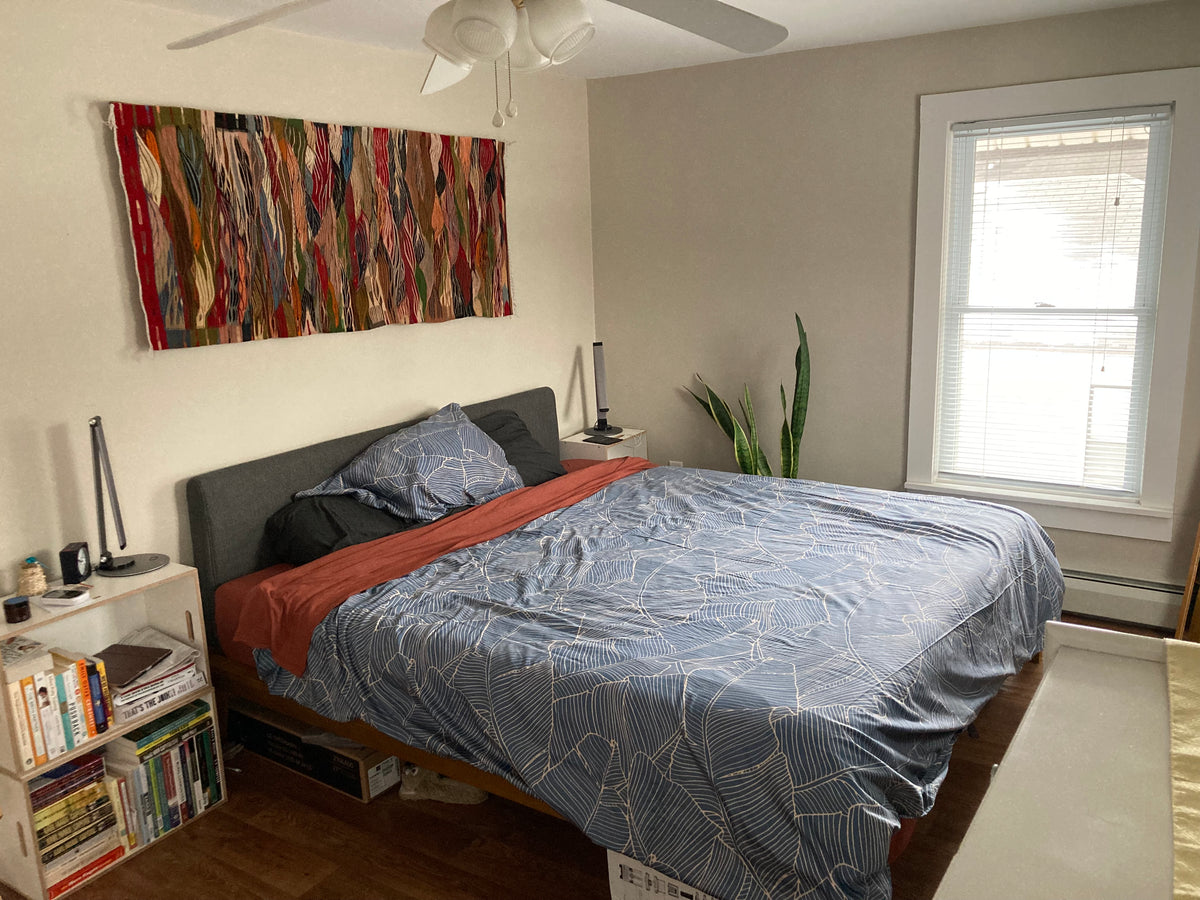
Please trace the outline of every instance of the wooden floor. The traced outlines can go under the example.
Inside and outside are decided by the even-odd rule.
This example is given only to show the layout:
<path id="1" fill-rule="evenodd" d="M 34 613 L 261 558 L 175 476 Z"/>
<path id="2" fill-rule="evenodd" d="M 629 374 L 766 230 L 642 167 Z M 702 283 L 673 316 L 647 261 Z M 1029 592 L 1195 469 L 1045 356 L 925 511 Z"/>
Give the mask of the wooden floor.
<path id="1" fill-rule="evenodd" d="M 366 806 L 246 752 L 229 759 L 229 799 L 225 804 L 72 895 L 79 900 L 191 900 L 257 898 L 268 900 L 475 900 L 561 897 L 567 900 L 608 900 L 605 852 L 566 823 L 494 797 L 475 807 L 402 800 L 395 791 Z M 932 812 L 919 822 L 908 850 L 893 867 L 895 900 L 931 899 L 986 789 L 992 765 L 1000 760 L 1041 678 L 1042 666 L 1032 663 L 1011 679 L 977 719 L 978 738 L 963 736 L 956 744 L 948 773 Z"/>

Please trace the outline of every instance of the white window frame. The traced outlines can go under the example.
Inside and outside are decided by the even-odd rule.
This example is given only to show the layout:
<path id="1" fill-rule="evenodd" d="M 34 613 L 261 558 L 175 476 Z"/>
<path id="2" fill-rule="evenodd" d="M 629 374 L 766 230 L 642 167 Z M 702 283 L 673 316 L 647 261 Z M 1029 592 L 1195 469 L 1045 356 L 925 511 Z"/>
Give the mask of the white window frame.
<path id="1" fill-rule="evenodd" d="M 990 499 L 1026 510 L 1046 527 L 1163 541 L 1171 540 L 1188 349 L 1200 236 L 1200 68 L 1187 68 L 922 96 L 920 129 L 906 489 Z M 1137 499 L 1090 498 L 956 481 L 936 476 L 936 423 L 940 329 L 945 269 L 944 237 L 948 216 L 951 128 L 954 123 L 1156 105 L 1174 103 L 1165 224 L 1153 351 L 1142 491 Z"/>

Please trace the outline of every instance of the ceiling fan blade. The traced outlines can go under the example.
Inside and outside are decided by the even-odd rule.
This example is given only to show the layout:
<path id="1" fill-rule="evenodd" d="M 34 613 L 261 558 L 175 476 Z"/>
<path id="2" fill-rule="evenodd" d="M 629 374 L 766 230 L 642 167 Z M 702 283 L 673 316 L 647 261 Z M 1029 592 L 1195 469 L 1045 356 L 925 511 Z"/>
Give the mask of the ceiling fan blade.
<path id="1" fill-rule="evenodd" d="M 221 39 L 248 29 L 329 1 L 330 0 L 291 0 L 276 7 L 229 22 L 223 25 L 168 44 L 167 48 L 173 50 L 188 49 Z"/>
<path id="2" fill-rule="evenodd" d="M 609 0 L 617 5 L 639 12 L 668 24 L 744 53 L 756 53 L 770 49 L 786 39 L 788 32 L 784 26 L 716 0 Z"/>
<path id="3" fill-rule="evenodd" d="M 431 94 L 449 87 L 461 81 L 471 73 L 473 67 L 473 63 L 459 64 L 447 59 L 435 53 L 420 91 L 422 95 Z"/>

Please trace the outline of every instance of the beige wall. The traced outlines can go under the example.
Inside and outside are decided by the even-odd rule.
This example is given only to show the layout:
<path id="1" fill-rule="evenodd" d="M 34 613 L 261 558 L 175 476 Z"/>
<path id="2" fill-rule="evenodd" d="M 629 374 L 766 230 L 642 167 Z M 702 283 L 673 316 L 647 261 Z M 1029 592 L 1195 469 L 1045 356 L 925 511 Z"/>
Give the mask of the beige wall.
<path id="1" fill-rule="evenodd" d="M 86 419 L 98 413 L 103 418 L 133 552 L 159 551 L 187 561 L 192 557 L 182 501 L 182 481 L 191 474 L 324 438 L 403 419 L 454 400 L 465 402 L 546 383 L 557 389 L 563 430 L 584 424 L 581 354 L 593 338 L 586 92 L 582 81 L 544 75 L 516 81 L 521 117 L 499 132 L 490 125 L 493 108 L 491 72 L 481 72 L 440 95 L 418 96 L 427 59 L 261 29 L 200 50 L 171 53 L 165 43 L 214 24 L 211 20 L 114 0 L 5 0 L 0 6 L 0 53 L 5 87 L 0 95 L 0 245 L 5 280 L 0 288 L 0 357 L 5 375 L 0 407 L 0 594 L 15 588 L 18 561 L 30 553 L 51 561 L 69 540 L 97 541 Z M 505 138 L 511 142 L 506 153 L 514 318 L 386 328 L 370 332 L 150 353 L 137 300 L 128 227 L 104 110 L 115 99 Z"/>
<path id="2" fill-rule="evenodd" d="M 904 484 L 919 98 L 923 94 L 1143 70 L 1200 65 L 1200 2 L 1180 2 L 819 50 L 588 83 L 597 333 L 605 343 L 612 420 L 647 427 L 652 458 L 732 469 L 729 443 L 681 388 L 697 371 L 731 402 L 746 380 L 773 433 L 779 427 L 778 383 L 792 384 L 793 310 L 801 314 L 809 334 L 813 371 L 808 427 L 800 455 L 804 477 L 893 489 Z M 1200 510 L 1200 317 L 1195 317 L 1180 461 L 1176 537 L 1172 544 L 1053 532 L 1064 567 L 1182 583 Z"/>

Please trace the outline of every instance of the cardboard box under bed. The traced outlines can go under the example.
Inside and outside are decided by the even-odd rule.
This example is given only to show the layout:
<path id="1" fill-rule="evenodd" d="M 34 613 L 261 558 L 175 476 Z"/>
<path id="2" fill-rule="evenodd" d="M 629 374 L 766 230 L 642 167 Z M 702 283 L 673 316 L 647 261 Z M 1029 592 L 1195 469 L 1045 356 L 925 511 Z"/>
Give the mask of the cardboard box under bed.
<path id="1" fill-rule="evenodd" d="M 238 698 L 230 698 L 228 705 L 227 737 L 241 744 L 248 750 L 364 802 L 374 799 L 401 781 L 403 765 L 399 759 L 321 730 Z"/>

